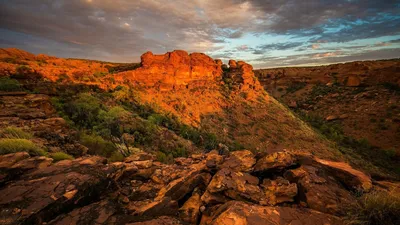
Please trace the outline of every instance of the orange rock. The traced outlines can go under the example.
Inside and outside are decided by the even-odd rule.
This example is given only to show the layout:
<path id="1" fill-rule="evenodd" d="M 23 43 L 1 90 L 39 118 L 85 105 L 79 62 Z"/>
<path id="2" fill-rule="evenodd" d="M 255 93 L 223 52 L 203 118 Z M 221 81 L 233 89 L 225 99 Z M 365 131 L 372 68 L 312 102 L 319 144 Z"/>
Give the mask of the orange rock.
<path id="1" fill-rule="evenodd" d="M 116 80 L 127 80 L 135 84 L 150 87 L 155 87 L 161 90 L 167 90 L 196 87 L 201 85 L 206 86 L 209 84 L 216 84 L 216 80 L 220 78 L 222 74 L 222 61 L 214 60 L 205 54 L 199 53 L 193 53 L 189 55 L 187 52 L 181 50 L 177 50 L 163 55 L 155 55 L 149 51 L 141 56 L 141 67 L 135 70 L 121 73 L 116 75 Z"/>
<path id="2" fill-rule="evenodd" d="M 229 60 L 229 63 L 228 64 L 231 69 L 237 68 L 237 64 L 235 60 Z"/>
<path id="3" fill-rule="evenodd" d="M 360 78 L 357 76 L 355 76 L 351 75 L 350 77 L 349 75 L 347 82 L 346 81 L 346 86 L 352 87 L 356 87 L 360 86 L 361 82 Z"/>

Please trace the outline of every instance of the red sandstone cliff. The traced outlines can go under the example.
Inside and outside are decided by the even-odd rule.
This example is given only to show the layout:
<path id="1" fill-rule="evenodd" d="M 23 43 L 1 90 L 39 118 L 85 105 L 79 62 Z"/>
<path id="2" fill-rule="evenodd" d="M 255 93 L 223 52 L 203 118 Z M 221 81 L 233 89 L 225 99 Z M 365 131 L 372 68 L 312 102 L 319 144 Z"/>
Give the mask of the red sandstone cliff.
<path id="1" fill-rule="evenodd" d="M 155 55 L 149 51 L 141 56 L 141 67 L 135 70 L 120 73 L 115 76 L 117 81 L 129 81 L 129 83 L 148 87 L 155 87 L 163 91 L 172 90 L 176 90 L 184 88 L 190 89 L 201 86 L 208 87 L 217 85 L 222 78 L 223 72 L 222 68 L 223 64 L 221 60 L 214 60 L 210 57 L 202 53 L 195 53 L 189 54 L 181 49 L 161 55 Z M 232 65 L 227 73 L 234 78 L 236 82 L 241 86 L 241 90 L 255 89 L 259 90 L 261 87 L 256 78 L 255 80 L 252 66 L 242 61 L 237 62 L 233 61 L 236 65 Z"/>

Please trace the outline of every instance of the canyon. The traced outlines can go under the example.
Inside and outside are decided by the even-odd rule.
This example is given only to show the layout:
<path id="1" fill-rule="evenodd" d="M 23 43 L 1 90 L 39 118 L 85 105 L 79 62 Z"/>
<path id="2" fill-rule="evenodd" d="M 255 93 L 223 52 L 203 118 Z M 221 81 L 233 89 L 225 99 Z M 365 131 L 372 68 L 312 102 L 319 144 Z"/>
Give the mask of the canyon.
<path id="1" fill-rule="evenodd" d="M 345 224 L 352 220 L 351 213 L 358 210 L 362 201 L 381 192 L 390 195 L 393 201 L 399 197 L 400 189 L 399 177 L 398 130 L 397 107 L 399 100 L 397 91 L 385 88 L 389 82 L 395 88 L 399 81 L 398 61 L 367 62 L 314 68 L 294 68 L 255 70 L 247 62 L 231 60 L 227 65 L 202 53 L 190 53 L 179 50 L 160 55 L 149 52 L 142 55 L 140 63 L 125 64 L 75 59 L 64 59 L 43 55 L 36 55 L 17 49 L 0 49 L 0 224 L 261 224 Z M 321 117 L 325 127 L 331 124 L 343 123 L 343 135 L 353 136 L 352 145 L 361 145 L 358 139 L 365 136 L 381 153 L 360 152 L 351 145 L 341 146 L 337 140 L 326 135 L 303 118 L 314 113 Z M 362 112 L 368 108 L 377 119 L 390 108 L 393 116 L 387 118 L 388 129 L 376 134 L 368 129 L 372 126 Z M 359 130 L 346 121 L 351 121 L 361 126 Z M 392 147 L 394 153 L 385 150 Z"/>

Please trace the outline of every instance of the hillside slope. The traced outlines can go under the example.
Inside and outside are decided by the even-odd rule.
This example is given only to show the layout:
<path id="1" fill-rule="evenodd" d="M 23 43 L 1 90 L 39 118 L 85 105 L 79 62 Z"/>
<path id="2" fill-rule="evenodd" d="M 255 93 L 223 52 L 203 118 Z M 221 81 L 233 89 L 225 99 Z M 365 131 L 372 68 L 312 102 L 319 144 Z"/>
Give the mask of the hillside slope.
<path id="1" fill-rule="evenodd" d="M 371 159 L 380 158 L 379 155 L 388 155 L 397 163 L 400 157 L 400 60 L 390 60 L 355 62 L 325 66 L 269 69 L 258 70 L 254 72 L 266 90 L 285 104 L 289 106 L 301 116 L 320 130 L 343 144 L 348 139 L 352 139 L 365 146 L 360 152 L 371 152 Z M 383 159 L 381 164 L 388 164 Z"/>

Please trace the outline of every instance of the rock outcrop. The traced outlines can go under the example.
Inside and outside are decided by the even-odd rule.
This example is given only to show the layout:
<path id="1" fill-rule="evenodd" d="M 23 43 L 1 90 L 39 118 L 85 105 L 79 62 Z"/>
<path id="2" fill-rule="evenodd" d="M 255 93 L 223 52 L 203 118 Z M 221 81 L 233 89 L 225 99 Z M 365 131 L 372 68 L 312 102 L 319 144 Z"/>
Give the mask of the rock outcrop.
<path id="1" fill-rule="evenodd" d="M 51 164 L 51 160 L 44 160 L 45 157 L 31 157 L 24 153 L 14 153 L 0 157 L 0 172 L 3 184 L 0 190 L 0 224 L 171 224 L 341 224 L 341 206 L 355 200 L 350 191 L 363 188 L 364 193 L 371 188 L 369 177 L 346 164 L 327 161 L 303 154 L 284 152 L 275 153 L 262 157 L 256 162 L 256 158 L 250 151 L 244 150 L 225 155 L 219 155 L 214 151 L 207 154 L 197 154 L 185 159 L 177 159 L 175 164 L 167 165 L 155 161 L 152 155 L 145 153 L 138 153 L 127 158 L 125 162 L 109 163 L 103 158 L 95 156 L 63 161 Z M 25 171 L 17 176 L 7 177 L 6 173 L 12 171 Z M 258 164 L 270 168 L 255 171 L 253 167 Z M 273 159 L 274 163 L 265 163 L 266 159 Z M 240 161 L 242 166 L 231 167 Z"/>
<path id="2" fill-rule="evenodd" d="M 221 60 L 215 60 L 208 56 L 202 53 L 193 53 L 189 54 L 181 50 L 176 50 L 162 55 L 155 55 L 151 52 L 147 52 L 141 56 L 141 67 L 134 70 L 116 74 L 115 79 L 120 82 L 129 82 L 140 86 L 153 87 L 161 91 L 166 91 L 184 89 L 192 89 L 198 87 L 209 88 L 216 87 L 223 76 L 223 65 Z M 237 62 L 233 60 L 229 61 L 230 68 L 227 76 L 231 77 L 236 84 L 240 85 L 240 89 L 244 91 L 251 89 L 261 90 L 261 86 L 255 78 L 252 66 L 242 61 Z"/>
<path id="3" fill-rule="evenodd" d="M 206 87 L 215 84 L 217 80 L 221 78 L 222 72 L 220 61 L 216 61 L 204 54 L 200 53 L 193 53 L 189 55 L 187 52 L 178 50 L 161 55 L 155 55 L 149 51 L 141 56 L 141 67 L 135 70 L 121 73 L 116 76 L 116 79 L 128 80 L 132 83 L 148 87 L 155 87 L 162 91 L 167 90 L 187 88 L 192 88 L 200 86 Z"/>

